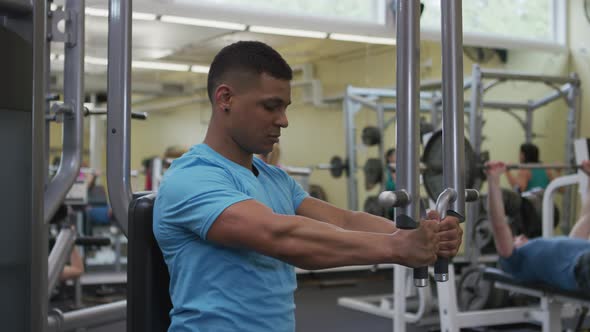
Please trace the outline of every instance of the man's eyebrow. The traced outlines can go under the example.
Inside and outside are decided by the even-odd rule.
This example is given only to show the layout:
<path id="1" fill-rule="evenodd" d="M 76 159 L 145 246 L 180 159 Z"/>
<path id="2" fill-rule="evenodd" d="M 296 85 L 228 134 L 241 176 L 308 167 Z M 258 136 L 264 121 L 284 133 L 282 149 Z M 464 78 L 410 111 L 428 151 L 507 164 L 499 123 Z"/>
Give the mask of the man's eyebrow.
<path id="1" fill-rule="evenodd" d="M 292 100 L 286 101 L 279 97 L 272 97 L 268 98 L 261 100 L 261 103 L 273 103 L 275 104 L 290 105 Z"/>

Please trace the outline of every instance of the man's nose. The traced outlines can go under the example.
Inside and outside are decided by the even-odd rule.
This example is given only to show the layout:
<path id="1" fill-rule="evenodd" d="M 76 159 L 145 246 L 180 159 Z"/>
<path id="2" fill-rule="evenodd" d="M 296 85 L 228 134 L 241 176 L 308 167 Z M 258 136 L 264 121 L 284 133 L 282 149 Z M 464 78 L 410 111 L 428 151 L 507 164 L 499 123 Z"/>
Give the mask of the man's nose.
<path id="1" fill-rule="evenodd" d="M 288 119 L 285 110 L 282 110 L 277 117 L 275 121 L 275 124 L 283 128 L 287 128 L 289 123 L 288 124 Z"/>

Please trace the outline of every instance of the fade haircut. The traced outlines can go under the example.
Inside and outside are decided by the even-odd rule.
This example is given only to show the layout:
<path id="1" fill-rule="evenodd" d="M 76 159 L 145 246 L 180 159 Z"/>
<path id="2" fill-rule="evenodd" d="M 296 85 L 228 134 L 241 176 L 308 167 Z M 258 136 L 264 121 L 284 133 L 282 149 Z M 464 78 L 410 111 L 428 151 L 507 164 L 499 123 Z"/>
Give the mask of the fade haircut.
<path id="1" fill-rule="evenodd" d="M 214 97 L 216 89 L 230 77 L 236 75 L 241 76 L 245 74 L 254 75 L 258 76 L 264 73 L 269 75 L 277 79 L 288 80 L 292 80 L 292 69 L 278 52 L 266 44 L 255 41 L 239 41 L 223 48 L 215 57 L 211 64 L 208 75 L 207 86 L 208 97 L 212 104 L 214 103 Z"/>

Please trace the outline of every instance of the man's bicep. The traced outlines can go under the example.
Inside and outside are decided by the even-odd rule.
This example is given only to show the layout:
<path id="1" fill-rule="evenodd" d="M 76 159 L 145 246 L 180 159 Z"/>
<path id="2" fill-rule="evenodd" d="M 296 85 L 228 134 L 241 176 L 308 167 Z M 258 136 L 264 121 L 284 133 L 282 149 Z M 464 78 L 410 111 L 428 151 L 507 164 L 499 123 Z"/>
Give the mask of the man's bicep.
<path id="1" fill-rule="evenodd" d="M 220 214 L 211 225 L 207 234 L 207 240 L 224 246 L 238 248 L 245 248 L 257 251 L 264 254 L 272 255 L 272 249 L 274 245 L 272 241 L 273 236 L 277 231 L 278 226 L 287 226 L 288 220 L 278 220 L 280 218 L 288 219 L 287 216 L 276 215 L 271 209 L 260 203 L 254 200 L 246 200 L 231 205 Z"/>
<path id="2" fill-rule="evenodd" d="M 236 189 L 228 178 L 217 172 L 209 172 L 206 177 L 184 179 L 180 178 L 162 188 L 158 193 L 156 204 L 155 218 L 158 218 L 160 223 L 173 227 L 181 227 L 189 230 L 202 238 L 206 238 L 209 229 L 215 219 L 228 207 L 238 202 L 251 199 L 248 195 Z"/>

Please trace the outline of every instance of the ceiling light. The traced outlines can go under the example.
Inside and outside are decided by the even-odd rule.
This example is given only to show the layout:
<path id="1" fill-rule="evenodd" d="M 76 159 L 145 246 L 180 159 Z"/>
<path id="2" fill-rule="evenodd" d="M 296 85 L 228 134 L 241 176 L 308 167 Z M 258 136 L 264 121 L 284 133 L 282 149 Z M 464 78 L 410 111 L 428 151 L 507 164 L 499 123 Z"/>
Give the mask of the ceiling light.
<path id="1" fill-rule="evenodd" d="M 273 34 L 280 35 L 299 37 L 317 38 L 322 39 L 326 38 L 328 34 L 325 32 L 305 30 L 292 29 L 280 28 L 264 26 L 250 26 L 249 31 L 257 33 Z"/>
<path id="2" fill-rule="evenodd" d="M 208 73 L 210 67 L 201 65 L 193 65 L 173 63 L 163 62 L 139 61 L 132 61 L 132 68 L 145 69 L 164 70 L 175 71 L 201 73 Z M 85 64 L 101 66 L 108 66 L 108 59 L 96 57 L 86 56 L 84 60 Z M 65 58 L 63 54 L 51 54 L 51 59 L 54 61 L 58 61 L 63 62 L 64 58 Z"/>
<path id="3" fill-rule="evenodd" d="M 85 8 L 85 15 L 91 16 L 104 17 L 108 17 L 108 10 L 106 9 L 102 9 L 96 8 L 89 7 Z"/>
<path id="4" fill-rule="evenodd" d="M 223 29 L 236 30 L 242 31 L 246 29 L 246 25 L 242 24 L 229 22 L 209 20 L 197 19 L 192 18 L 175 16 L 164 15 L 159 18 L 163 22 L 173 23 L 206 27 Z"/>
<path id="5" fill-rule="evenodd" d="M 147 13 L 137 12 L 133 12 L 132 15 L 132 19 L 137 20 L 144 20 L 149 21 L 156 20 L 157 16 L 156 14 Z"/>
<path id="6" fill-rule="evenodd" d="M 360 42 L 374 44 L 395 45 L 397 41 L 393 38 L 376 37 L 357 35 L 344 34 L 334 33 L 329 34 L 329 39 L 336 40 L 345 41 Z"/>
<path id="7" fill-rule="evenodd" d="M 197 65 L 192 65 L 190 69 L 191 72 L 200 73 L 208 73 L 209 71 L 209 66 Z"/>
<path id="8" fill-rule="evenodd" d="M 189 71 L 190 67 L 189 65 L 183 64 L 159 62 L 137 61 L 132 61 L 132 68 L 151 69 L 163 70 L 178 71 Z"/>

